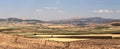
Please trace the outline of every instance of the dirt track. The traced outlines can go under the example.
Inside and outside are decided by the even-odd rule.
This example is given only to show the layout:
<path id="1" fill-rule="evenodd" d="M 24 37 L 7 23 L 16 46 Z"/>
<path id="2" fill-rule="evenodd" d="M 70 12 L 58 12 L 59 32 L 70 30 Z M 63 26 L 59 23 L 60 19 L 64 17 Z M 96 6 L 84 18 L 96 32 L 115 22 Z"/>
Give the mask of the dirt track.
<path id="1" fill-rule="evenodd" d="M 11 35 L 5 34 L 1 34 L 0 32 L 0 49 L 120 49 L 120 39 L 98 39 L 84 40 L 80 41 L 68 42 L 58 42 L 45 40 L 38 38 L 27 38 Z"/>

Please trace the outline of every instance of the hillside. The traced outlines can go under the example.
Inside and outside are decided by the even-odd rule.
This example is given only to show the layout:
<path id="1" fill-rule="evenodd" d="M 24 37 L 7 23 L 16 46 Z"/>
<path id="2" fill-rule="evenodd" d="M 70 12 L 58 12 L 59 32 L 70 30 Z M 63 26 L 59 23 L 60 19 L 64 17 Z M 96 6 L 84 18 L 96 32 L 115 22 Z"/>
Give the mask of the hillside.
<path id="1" fill-rule="evenodd" d="M 118 39 L 105 39 L 99 40 L 101 39 L 97 39 L 91 40 L 93 39 L 89 40 L 84 40 L 72 42 L 62 42 L 52 41 L 46 40 L 39 38 L 26 38 L 12 35 L 0 33 L 0 40 L 1 38 L 0 43 L 0 49 L 120 49 L 120 45 L 119 47 L 120 43 L 120 40 Z"/>
<path id="2" fill-rule="evenodd" d="M 31 24 L 41 23 L 45 22 L 40 20 L 34 19 L 25 19 L 25 20 L 17 18 L 7 18 L 5 19 L 0 19 L 0 22 L 4 22 L 11 23 L 18 23 L 23 22 Z"/>
<path id="3" fill-rule="evenodd" d="M 93 23 L 106 23 L 116 21 L 118 19 L 110 19 L 98 17 L 92 17 L 88 18 L 82 18 L 72 19 L 62 20 L 50 21 L 51 23 L 64 24 L 80 24 Z"/>
<path id="4" fill-rule="evenodd" d="M 115 22 L 120 22 L 120 20 L 118 19 L 108 19 L 110 18 L 106 19 L 108 18 L 95 17 L 92 17 L 88 18 L 84 18 L 70 19 L 60 20 L 46 21 L 35 19 L 26 19 L 12 18 L 0 19 L 0 22 L 15 23 L 24 22 L 25 23 L 32 24 L 43 23 L 47 23 L 60 24 L 76 24 L 83 25 L 91 23 L 102 23 Z"/>

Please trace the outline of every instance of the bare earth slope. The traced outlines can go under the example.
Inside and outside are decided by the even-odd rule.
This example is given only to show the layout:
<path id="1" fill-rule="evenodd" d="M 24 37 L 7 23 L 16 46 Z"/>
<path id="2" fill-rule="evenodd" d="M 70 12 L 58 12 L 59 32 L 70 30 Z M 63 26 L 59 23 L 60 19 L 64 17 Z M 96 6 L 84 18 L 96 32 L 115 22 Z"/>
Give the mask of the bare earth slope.
<path id="1" fill-rule="evenodd" d="M 12 35 L 0 33 L 0 49 L 120 49 L 120 40 L 118 39 L 97 39 L 85 40 L 70 42 L 61 42 L 53 41 L 45 40 L 38 38 L 26 38 Z"/>

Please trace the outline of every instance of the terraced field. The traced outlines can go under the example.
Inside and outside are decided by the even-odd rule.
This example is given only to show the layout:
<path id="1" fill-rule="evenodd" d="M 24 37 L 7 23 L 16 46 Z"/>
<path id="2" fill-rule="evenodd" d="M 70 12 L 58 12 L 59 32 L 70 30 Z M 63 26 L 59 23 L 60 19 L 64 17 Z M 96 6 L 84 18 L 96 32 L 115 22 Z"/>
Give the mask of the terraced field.
<path id="1" fill-rule="evenodd" d="M 1 43 L 0 45 L 0 49 L 120 49 L 120 34 L 119 36 L 120 31 L 120 27 L 103 28 L 98 29 L 94 28 L 79 28 L 77 27 L 75 31 L 75 28 L 52 28 L 37 26 L 22 26 L 20 27 L 1 27 L 0 30 L 1 34 L 0 32 L 0 40 L 1 38 L 0 43 Z"/>
<path id="2" fill-rule="evenodd" d="M 0 33 L 0 40 L 1 38 L 0 43 L 0 49 L 120 49 L 120 39 L 96 39 L 82 40 L 72 41 L 68 41 L 64 42 L 60 41 L 49 40 L 41 38 L 28 38 L 17 36 L 16 36 L 9 34 L 4 34 Z"/>

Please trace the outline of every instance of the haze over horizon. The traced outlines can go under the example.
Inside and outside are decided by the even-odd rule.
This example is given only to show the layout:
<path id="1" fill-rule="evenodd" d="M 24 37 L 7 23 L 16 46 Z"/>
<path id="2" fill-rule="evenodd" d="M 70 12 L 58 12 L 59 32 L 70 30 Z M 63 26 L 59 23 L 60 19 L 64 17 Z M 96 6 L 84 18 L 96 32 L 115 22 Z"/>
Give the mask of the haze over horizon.
<path id="1" fill-rule="evenodd" d="M 120 0 L 0 0 L 0 7 L 1 5 L 0 12 L 0 18 L 7 18 L 12 17 L 26 19 L 34 19 L 47 20 L 45 21 L 51 20 L 55 20 L 59 19 L 58 20 L 62 19 L 75 18 L 91 17 L 96 17 L 111 18 L 117 19 L 120 18 Z"/>

